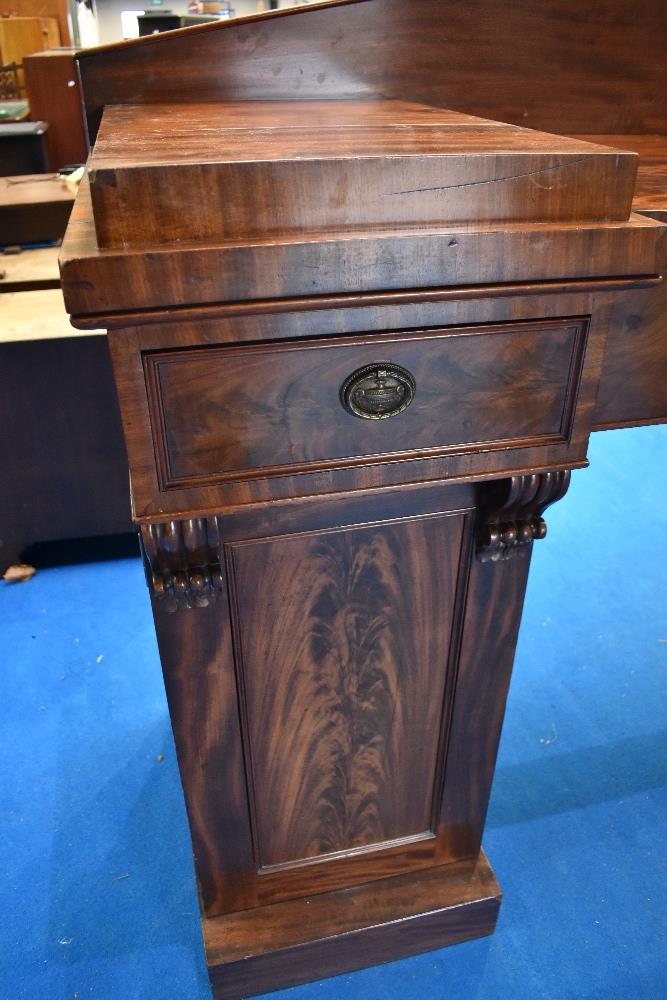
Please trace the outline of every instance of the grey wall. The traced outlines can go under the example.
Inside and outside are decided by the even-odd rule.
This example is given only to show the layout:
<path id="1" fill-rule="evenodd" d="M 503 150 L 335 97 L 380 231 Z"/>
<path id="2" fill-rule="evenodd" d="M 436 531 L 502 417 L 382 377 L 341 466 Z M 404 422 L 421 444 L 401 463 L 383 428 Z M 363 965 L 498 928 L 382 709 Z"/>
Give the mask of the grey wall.
<path id="1" fill-rule="evenodd" d="M 156 10 L 169 9 L 175 13 L 180 14 L 187 14 L 188 0 L 165 0 L 163 6 L 152 8 L 149 0 L 145 3 L 140 0 L 94 0 L 98 26 L 100 45 L 121 40 L 122 36 L 121 29 L 120 12 L 124 10 Z M 257 0 L 232 0 L 232 5 L 237 16 L 247 15 L 256 12 L 258 8 Z M 281 6 L 291 6 L 295 4 L 285 0 L 281 0 Z"/>

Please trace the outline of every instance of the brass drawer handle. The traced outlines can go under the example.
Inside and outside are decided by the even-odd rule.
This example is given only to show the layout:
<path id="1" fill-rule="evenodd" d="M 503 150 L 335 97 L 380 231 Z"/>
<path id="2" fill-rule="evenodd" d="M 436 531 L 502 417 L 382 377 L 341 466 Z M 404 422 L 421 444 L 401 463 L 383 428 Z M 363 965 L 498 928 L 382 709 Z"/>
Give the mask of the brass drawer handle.
<path id="1" fill-rule="evenodd" d="M 410 405 L 416 390 L 416 384 L 413 375 L 406 369 L 390 362 L 378 361 L 358 369 L 346 378 L 340 389 L 340 398 L 343 406 L 351 414 L 366 419 L 384 419 L 397 415 Z"/>

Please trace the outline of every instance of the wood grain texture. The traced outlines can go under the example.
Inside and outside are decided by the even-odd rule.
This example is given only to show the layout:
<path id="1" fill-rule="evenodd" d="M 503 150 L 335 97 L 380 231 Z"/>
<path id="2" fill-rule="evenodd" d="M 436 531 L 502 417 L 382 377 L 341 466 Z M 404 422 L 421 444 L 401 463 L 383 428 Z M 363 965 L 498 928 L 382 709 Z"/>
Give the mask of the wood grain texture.
<path id="1" fill-rule="evenodd" d="M 185 613 L 171 614 L 164 603 L 153 598 L 153 612 L 165 685 L 190 827 L 202 908 L 208 915 L 256 906 L 253 855 L 238 707 L 230 622 L 225 601 L 204 607 L 194 607 Z"/>
<path id="2" fill-rule="evenodd" d="M 372 237 L 362 231 L 317 241 L 311 237 L 284 241 L 264 240 L 236 244 L 200 245 L 196 243 L 144 250 L 102 251 L 97 247 L 88 182 L 84 181 L 79 190 L 62 249 L 60 263 L 65 301 L 70 314 L 114 314 L 135 310 L 179 308 L 186 304 L 204 304 L 398 290 L 439 288 L 564 279 L 647 275 L 656 274 L 656 238 L 659 222 L 634 214 L 628 223 L 535 225 L 515 224 L 446 227 L 439 231 L 375 233 Z"/>
<path id="3" fill-rule="evenodd" d="M 447 643 L 450 670 L 458 663 L 449 741 L 438 740 L 441 761 L 446 758 L 441 818 L 436 818 L 438 837 L 401 846 L 391 842 L 375 851 L 323 856 L 318 864 L 257 870 L 257 816 L 254 825 L 247 810 L 249 777 L 259 749 L 259 772 L 271 779 L 253 788 L 254 796 L 265 795 L 265 838 L 281 838 L 289 829 L 289 795 L 280 795 L 273 782 L 294 783 L 288 764 L 290 748 L 305 761 L 306 773 L 312 764 L 293 729 L 312 731 L 300 712 L 317 719 L 311 699 L 328 701 L 326 683 L 312 690 L 297 683 L 283 699 L 284 662 L 312 663 L 302 620 L 288 612 L 300 593 L 317 614 L 317 623 L 337 622 L 337 603 L 323 601 L 309 585 L 312 569 L 300 577 L 292 541 L 307 560 L 309 546 L 334 542 L 359 532 L 358 538 L 385 531 L 388 517 L 409 513 L 418 520 L 393 522 L 409 543 L 411 563 L 419 562 L 419 577 L 398 573 L 411 612 L 399 634 L 403 650 L 445 641 L 447 621 L 441 621 L 443 588 L 450 591 L 455 568 L 445 554 L 460 535 L 460 513 L 473 503 L 472 488 L 437 484 L 251 508 L 228 515 L 219 523 L 234 573 L 239 551 L 247 558 L 239 573 L 246 603 L 234 601 L 236 625 L 232 627 L 223 603 L 170 616 L 155 604 L 156 623 L 205 907 L 209 915 L 249 908 L 261 920 L 261 911 L 252 908 L 309 892 L 328 893 L 339 887 L 476 855 L 481 836 L 525 586 L 530 546 L 523 549 L 512 562 L 472 564 L 461 643 Z M 330 798 L 315 782 L 309 793 L 320 796 L 320 808 L 302 797 L 304 829 L 292 827 L 299 855 L 312 828 L 339 832 L 341 796 Z M 238 718 L 232 630 L 239 634 L 259 663 L 259 674 L 245 678 L 236 658 L 243 700 L 248 698 L 248 681 L 256 683 L 250 696 L 268 721 L 265 727 L 244 711 L 245 723 Z M 397 762 L 395 779 L 404 783 L 403 755 L 412 753 L 411 739 L 423 739 L 426 753 L 434 751 L 421 729 L 435 709 L 429 698 L 419 697 L 423 723 L 407 727 L 411 734 Z M 364 648 L 358 641 L 359 603 L 345 599 L 348 612 L 355 612 L 352 630 L 328 632 L 343 637 L 351 651 Z M 284 546 L 283 564 L 257 563 L 258 554 L 274 552 Z M 328 722 L 349 733 L 350 704 L 345 704 L 345 718 L 327 715 Z M 375 602 L 377 580 L 360 588 L 360 602 Z M 386 688 L 375 684 L 370 716 L 375 718 Z M 282 744 L 274 742 L 280 732 L 275 707 L 295 721 L 282 730 Z M 352 529 L 345 526 L 367 518 L 370 512 L 384 523 Z M 427 608 L 434 619 L 429 633 L 420 629 Z M 415 799 L 416 782 L 406 792 L 410 805 L 425 808 Z M 334 781 L 356 769 L 333 766 Z M 315 629 L 315 650 L 323 647 L 321 629 Z M 485 510 L 485 489 L 479 488 L 480 511 Z M 271 630 L 262 629 L 262 621 L 273 614 Z M 313 759 L 326 757 L 318 742 Z M 437 807 L 438 796 L 426 795 L 427 802 Z M 427 530 L 415 547 L 414 532 Z M 456 528 L 448 539 L 442 524 Z M 274 655 L 289 635 L 284 654 Z M 427 670 L 439 674 L 430 656 Z M 443 568 L 449 574 L 450 584 L 443 583 Z M 282 588 L 275 588 L 276 575 L 281 575 Z M 407 717 L 391 708 L 394 718 Z M 359 798 L 347 798 L 355 808 Z M 400 812 L 407 806 L 395 800 Z"/>
<path id="4" fill-rule="evenodd" d="M 483 854 L 479 860 L 441 867 L 339 892 L 277 904 L 248 912 L 203 921 L 206 955 L 216 1000 L 232 1000 L 396 959 L 398 955 L 415 954 L 493 932 L 500 903 L 500 888 Z"/>
<path id="5" fill-rule="evenodd" d="M 362 853 L 324 858 L 304 869 L 257 872 L 257 814 L 252 824 L 248 808 L 255 755 L 270 767 L 264 742 L 271 734 L 248 728 L 252 720 L 245 708 L 239 719 L 237 703 L 259 706 L 274 684 L 273 671 L 289 672 L 290 661 L 304 670 L 304 683 L 295 685 L 298 697 L 310 696 L 308 675 L 313 663 L 306 647 L 280 645 L 293 623 L 279 612 L 270 633 L 252 635 L 270 611 L 258 609 L 256 622 L 250 617 L 254 594 L 243 583 L 244 564 L 241 559 L 240 580 L 231 579 L 234 612 L 232 624 L 227 600 L 169 615 L 162 602 L 154 601 L 154 614 L 189 817 L 204 908 L 209 915 L 246 908 L 311 891 L 320 892 L 428 866 L 442 853 L 452 853 L 434 837 L 415 843 L 377 845 Z M 406 695 L 397 708 L 408 716 L 419 709 L 413 697 L 429 675 L 444 692 L 439 705 L 421 707 L 437 745 L 425 745 L 418 726 L 408 738 L 416 741 L 415 749 L 403 748 L 414 759 L 422 746 L 432 763 L 446 726 L 445 702 L 450 696 L 456 655 L 458 630 L 471 536 L 462 545 L 462 518 L 474 502 L 472 487 L 432 485 L 307 500 L 230 512 L 217 522 L 233 575 L 239 551 L 253 553 L 293 543 L 297 548 L 355 538 L 376 530 L 380 541 L 396 538 L 401 549 L 416 536 L 417 546 L 403 577 L 398 566 L 382 553 L 377 563 L 387 581 L 390 605 L 408 623 L 407 615 L 432 624 L 433 634 L 396 636 L 393 623 L 375 633 L 382 659 L 367 664 L 368 671 L 395 670 L 396 641 L 403 655 L 422 650 L 418 665 L 402 664 L 409 676 L 396 678 L 392 696 Z M 373 610 L 374 569 L 341 610 L 353 622 Z M 245 679 L 239 642 L 253 643 L 260 658 L 262 642 L 272 643 L 272 634 L 283 658 L 261 660 Z M 425 788 L 426 803 L 395 804 L 387 816 L 397 823 L 403 809 L 433 810 L 439 798 L 432 785 Z M 282 583 L 281 592 L 296 600 L 306 584 L 292 575 Z M 254 795 L 267 818 L 274 790 L 261 784 Z M 337 636 L 335 611 L 320 602 L 316 610 L 323 628 L 329 623 Z M 376 708 L 368 711 L 368 720 L 381 719 L 388 702 L 371 686 Z M 329 749 L 334 745 L 336 733 L 345 738 L 345 724 L 340 714 L 329 736 Z M 269 576 L 256 584 L 273 590 L 270 607 L 276 610 L 275 577 Z M 274 767 L 285 777 L 288 758 L 283 750 Z M 333 816 L 321 814 L 331 836 L 337 835 Z M 416 764 L 428 786 L 429 763 Z M 328 771 L 335 802 L 336 771 Z M 285 814 L 283 801 L 273 822 L 275 826 Z M 353 768 L 363 775 L 363 752 Z M 309 702 L 301 700 L 302 711 L 308 716 Z M 232 644 L 232 631 L 238 636 L 236 654 Z M 402 784 L 408 779 L 398 759 Z M 366 549 L 359 544 L 358 565 Z M 424 608 L 417 608 L 419 598 L 425 597 Z M 314 609 L 317 602 L 303 594 Z M 377 528 L 364 527 L 371 519 Z M 302 813 L 303 825 L 312 822 Z M 357 648 L 348 646 L 352 658 Z M 277 737 L 275 722 L 270 731 Z"/>
<path id="6" fill-rule="evenodd" d="M 336 233 L 503 221 L 568 222 L 628 220 L 636 170 L 636 155 L 424 106 L 382 101 L 298 101 L 238 104 L 159 105 L 111 107 L 106 111 L 88 166 L 98 245 L 104 248 L 145 247 L 191 241 L 207 243 Z"/>
<path id="7" fill-rule="evenodd" d="M 586 339 L 586 320 L 459 328 L 301 341 L 285 341 L 272 345 L 150 353 L 144 359 L 155 450 L 162 490 L 202 485 L 365 463 L 384 457 L 395 459 L 472 447 L 505 448 L 510 444 L 544 444 L 569 440 Z M 367 422 L 345 411 L 338 396 L 345 379 L 358 368 L 381 361 L 399 364 L 412 374 L 416 382 L 415 398 L 409 408 L 392 419 Z"/>
<path id="8" fill-rule="evenodd" d="M 463 539 L 462 514 L 246 542 L 231 548 L 240 661 L 248 723 L 247 758 L 251 764 L 259 870 L 397 842 L 434 835 L 434 808 L 438 808 L 437 765 L 443 734 L 445 687 L 452 668 L 450 653 Z M 308 872 L 303 870 L 300 882 L 308 886 Z"/>
<path id="9" fill-rule="evenodd" d="M 614 304 L 606 355 L 594 418 L 594 429 L 606 429 L 667 421 L 667 287 L 666 283 L 641 295 L 627 292 L 619 294 Z M 667 232 L 663 241 L 664 251 L 664 273 L 667 274 Z"/>
<path id="10" fill-rule="evenodd" d="M 482 561 L 498 561 L 513 558 L 521 548 L 546 537 L 547 527 L 542 515 L 547 508 L 565 495 L 570 483 L 569 470 L 513 477 L 499 485 L 505 488 L 496 499 L 491 500 L 489 508 L 483 517 L 478 536 L 477 556 Z"/>
<path id="11" fill-rule="evenodd" d="M 372 305 L 387 306 L 416 303 L 511 298 L 557 294 L 563 296 L 651 289 L 663 284 L 663 278 L 659 273 L 623 277 L 561 280 L 475 285 L 452 287 L 372 292 L 365 295 L 351 294 L 310 296 L 297 299 L 272 299 L 249 302 L 220 303 L 108 314 L 89 314 L 70 317 L 72 326 L 81 331 L 100 328 L 111 329 L 160 323 L 192 322 L 215 319 L 241 318 L 264 313 L 278 313 L 296 310 L 329 310 L 335 308 L 350 309 Z M 241 326 L 240 339 L 244 339 Z"/>
<path id="12" fill-rule="evenodd" d="M 596 429 L 610 429 L 615 427 L 667 421 L 667 284 L 663 281 L 662 285 L 640 295 L 627 291 L 618 295 L 615 300 L 606 355 L 594 421 Z M 663 223 L 667 222 L 667 137 L 654 135 L 622 135 L 612 137 L 617 146 L 637 152 L 640 158 L 634 205 L 636 209 Z M 667 275 L 667 229 L 662 230 L 658 243 L 658 270 Z"/>
<path id="13" fill-rule="evenodd" d="M 611 152 L 582 152 L 619 177 L 588 176 L 589 189 L 537 190 L 535 223 L 529 198 L 515 208 L 485 197 L 506 182 L 530 186 L 545 179 L 534 149 L 522 148 L 526 177 L 518 177 L 517 148 L 524 132 L 443 117 L 436 127 L 421 120 L 429 113 L 383 103 L 406 99 L 478 114 L 477 100 L 504 110 L 489 117 L 569 131 L 606 132 L 664 126 L 665 66 L 655 52 L 665 20 L 657 0 L 582 9 L 569 0 L 499 8 L 488 0 L 377 0 L 284 12 L 108 48 L 80 58 L 91 126 L 105 104 L 141 104 L 142 110 L 111 110 L 92 174 L 100 240 L 95 235 L 89 186 L 82 188 L 61 264 L 68 306 L 84 325 L 106 314 L 133 477 L 135 514 L 153 547 L 148 559 L 158 585 L 192 591 L 193 576 L 214 570 L 219 600 L 169 616 L 156 598 L 154 611 L 200 883 L 209 964 L 216 996 L 241 997 L 486 933 L 495 923 L 500 893 L 479 849 L 534 538 L 543 535 L 542 507 L 564 493 L 571 468 L 584 465 L 597 394 L 616 293 L 639 299 L 648 280 L 656 294 L 658 222 L 645 217 L 591 224 L 587 211 L 628 213 L 628 160 Z M 390 346 L 417 370 L 417 393 L 411 407 L 376 433 L 345 413 L 336 398 L 341 376 Z M 440 174 L 430 174 L 435 149 L 450 148 L 445 186 L 455 194 L 455 225 L 433 211 Z M 400 198 L 420 199 L 414 214 L 380 205 L 388 177 Z M 270 98 L 293 106 L 229 106 L 221 129 L 218 103 Z M 197 192 L 178 216 L 172 182 L 161 188 L 158 176 Z M 465 130 L 468 158 L 454 144 L 447 147 L 444 128 Z M 548 158 L 575 155 L 569 140 L 550 139 Z M 331 185 L 342 179 L 354 196 L 331 201 Z M 286 163 L 299 180 L 270 187 Z M 162 153 L 166 119 L 173 124 L 173 148 Z M 226 179 L 227 210 L 220 195 L 200 196 Z M 334 140 L 349 163 L 328 155 Z M 452 412 L 435 404 L 446 388 Z M 381 155 L 377 178 L 365 163 Z M 485 559 L 472 559 L 476 537 Z"/>
<path id="14" fill-rule="evenodd" d="M 633 207 L 634 212 L 645 212 L 654 218 L 667 222 L 667 134 L 637 134 L 631 135 L 615 134 L 611 135 L 588 136 L 584 135 L 578 137 L 588 141 L 597 141 L 615 148 L 635 152 L 639 157 L 639 161 Z"/>
<path id="15" fill-rule="evenodd" d="M 47 138 L 52 169 L 59 170 L 66 165 L 85 163 L 88 154 L 82 101 L 75 57 L 76 50 L 58 49 L 27 55 L 23 63 L 27 96 L 30 104 L 30 114 L 33 121 L 41 120 L 49 123 Z"/>
<path id="16" fill-rule="evenodd" d="M 81 67 L 91 128 L 96 128 L 101 107 L 114 103 L 174 101 L 225 100 L 364 98 L 375 96 L 427 103 L 485 117 L 555 132 L 576 133 L 666 132 L 667 67 L 662 53 L 667 49 L 667 21 L 662 0 L 640 0 L 630 8 L 624 0 L 608 0 L 603 7 L 579 4 L 576 0 L 547 0 L 539 4 L 521 0 L 501 8 L 494 0 L 474 0 L 463 5 L 455 0 L 376 0 L 348 5 L 282 11 L 201 28 L 95 52 L 83 54 Z"/>
<path id="17" fill-rule="evenodd" d="M 533 545 L 527 544 L 510 560 L 494 562 L 473 561 L 470 573 L 457 679 L 457 695 L 452 719 L 445 777 L 446 794 L 441 815 L 443 839 L 449 846 L 452 859 L 477 856 L 480 848 L 517 641 Z M 486 507 L 482 493 L 481 511 Z"/>
<path id="18" fill-rule="evenodd" d="M 199 518 L 144 525 L 139 529 L 148 585 L 152 594 L 170 611 L 174 612 L 182 608 L 205 607 L 215 600 L 224 588 L 224 578 L 220 564 L 219 543 L 219 526 L 217 517 Z"/>
<path id="19" fill-rule="evenodd" d="M 135 513 L 139 520 L 164 520 L 163 514 L 214 513 L 230 505 L 361 488 L 450 477 L 497 476 L 537 468 L 571 468 L 584 460 L 588 432 L 602 360 L 608 321 L 606 296 L 580 295 L 566 296 L 567 314 L 563 316 L 563 296 L 555 295 L 421 303 L 341 309 L 268 313 L 188 324 L 166 323 L 110 331 L 109 335 L 132 469 Z M 584 366 L 572 428 L 567 440 L 515 440 L 510 447 L 490 449 L 481 442 L 446 448 L 438 458 L 418 447 L 408 455 L 371 457 L 360 464 L 346 462 L 316 471 L 276 472 L 270 475 L 165 489 L 160 484 L 151 425 L 150 408 L 142 355 L 151 351 L 172 351 L 199 346 L 269 339 L 312 338 L 336 334 L 383 334 L 390 330 L 418 330 L 532 320 L 539 325 L 552 318 L 563 320 L 570 316 L 591 316 Z M 499 382 L 492 407 L 498 422 L 512 398 L 504 401 Z M 411 407 L 394 419 L 378 423 L 399 424 L 417 404 L 418 394 Z M 368 422 L 348 415 L 341 409 L 341 417 L 363 428 Z M 502 384 L 511 386 L 516 376 L 511 365 Z M 193 444 L 202 422 L 192 421 Z M 340 385 L 334 387 L 335 408 L 341 407 L 336 397 Z M 326 436 L 326 424 L 317 423 Z M 284 447 L 278 438 L 275 449 Z M 473 421 L 483 418 L 468 414 Z"/>
<path id="20" fill-rule="evenodd" d="M 572 464 L 583 463 L 611 316 L 609 279 L 655 274 L 656 225 L 646 219 L 621 225 L 523 227 L 454 225 L 445 232 L 366 232 L 369 225 L 409 227 L 432 217 L 383 216 L 369 199 L 344 236 L 314 241 L 307 224 L 333 230 L 344 222 L 309 196 L 300 215 L 291 196 L 274 209 L 267 194 L 255 219 L 243 214 L 248 186 L 264 191 L 275 163 L 308 164 L 298 183 L 312 193 L 326 175 L 313 167 L 330 137 L 318 106 L 296 140 L 289 116 L 246 132 L 238 108 L 223 150 L 212 131 L 210 157 L 238 169 L 240 149 L 259 160 L 270 128 L 273 159 L 265 175 L 226 185 L 240 208 L 219 229 L 219 211 L 175 217 L 171 192 L 156 201 L 152 165 L 187 176 L 186 157 L 203 158 L 193 127 L 216 119 L 214 107 L 170 112 L 183 156 L 160 157 L 155 149 L 162 124 L 154 111 L 114 113 L 143 199 L 159 207 L 160 221 L 122 228 L 113 221 L 114 197 L 131 204 L 110 142 L 92 178 L 109 245 L 199 238 L 199 244 L 123 255 L 97 247 L 85 190 L 63 266 L 69 299 L 77 313 L 199 306 L 208 310 L 122 327 L 111 335 L 140 517 L 150 538 L 167 510 L 182 519 L 218 512 L 220 582 L 230 601 L 187 611 L 187 624 L 156 613 L 209 930 L 227 938 L 209 953 L 216 987 L 232 996 L 287 983 L 410 950 L 480 932 L 495 920 L 496 897 L 476 895 L 464 911 L 424 901 L 439 881 L 441 862 L 477 858 L 526 581 L 531 539 L 543 528 L 527 501 L 559 494 Z M 321 397 L 338 390 L 341 375 L 390 344 L 413 351 L 418 387 L 414 405 L 378 433 L 413 441 L 402 453 L 366 443 L 372 432 L 317 424 Z M 436 51 L 425 16 L 442 24 L 442 8 L 422 1 L 406 9 L 382 0 L 372 6 L 398 17 L 419 69 L 403 73 L 400 50 L 390 70 L 377 64 L 386 48 L 369 33 L 354 95 L 424 85 Z M 285 25 L 319 25 L 321 43 L 335 49 L 328 26 L 336 7 L 202 31 L 183 41 L 184 61 L 204 55 L 208 37 L 233 47 L 255 31 L 248 60 L 262 89 L 261 64 Z M 357 119 L 336 136 L 349 155 L 414 152 L 428 160 L 435 146 L 423 123 L 410 122 L 412 147 L 385 122 Z M 172 51 L 152 41 L 96 56 L 103 88 L 104 66 L 125 52 L 120 92 L 141 64 L 148 94 L 161 69 L 146 53 Z M 486 345 L 476 357 L 480 324 L 542 324 L 549 337 L 514 341 L 506 362 Z M 498 505 L 494 485 L 410 487 L 410 481 L 510 475 L 521 485 Z M 232 54 L 209 97 L 247 98 L 240 60 Z M 431 371 L 466 433 L 452 433 L 446 412 L 419 409 Z M 298 27 L 290 67 L 280 82 L 294 98 L 297 68 L 308 99 L 313 62 L 299 62 L 305 36 Z M 466 349 L 440 366 L 429 353 L 445 327 Z M 525 288 L 447 299 L 438 290 L 513 282 Z M 552 440 L 488 439 L 490 427 L 530 429 Z M 534 288 L 535 280 L 602 278 L 589 289 Z M 473 507 L 489 561 L 470 564 Z M 436 182 L 421 167 L 400 177 L 409 195 Z M 583 345 L 571 318 L 592 319 L 579 389 Z M 349 924 L 351 895 L 362 909 L 373 899 L 369 922 Z M 427 412 L 453 453 L 436 457 Z M 486 364 L 500 382 L 488 386 L 489 411 L 478 394 Z M 577 42 L 570 51 L 570 82 L 581 80 Z M 586 221 L 586 201 L 570 194 L 573 217 Z M 535 14 L 533 23 L 553 28 L 553 5 Z M 333 78 L 357 43 L 345 41 Z M 627 212 L 627 195 L 615 191 L 614 211 Z M 543 194 L 542 221 L 550 221 L 551 194 Z M 347 917 L 332 897 L 345 886 Z M 344 8 L 365 18 L 370 3 Z M 140 119 L 156 131 L 140 141 Z M 470 149 L 489 137 L 470 132 Z M 217 166 L 197 167 L 197 183 Z M 387 193 L 366 174 L 365 187 Z M 351 97 L 337 77 L 336 96 Z M 305 917 L 304 892 L 313 894 Z M 462 183 L 454 171 L 445 183 Z"/>

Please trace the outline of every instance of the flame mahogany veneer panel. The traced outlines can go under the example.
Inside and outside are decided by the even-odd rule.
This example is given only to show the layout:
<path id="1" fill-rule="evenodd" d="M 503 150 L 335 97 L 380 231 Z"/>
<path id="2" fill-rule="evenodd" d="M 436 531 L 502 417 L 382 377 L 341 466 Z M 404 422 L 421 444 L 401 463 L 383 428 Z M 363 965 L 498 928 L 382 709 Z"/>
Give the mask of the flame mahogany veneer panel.
<path id="1" fill-rule="evenodd" d="M 258 870 L 262 870 L 335 855 L 436 837 L 441 793 L 437 780 L 444 751 L 443 725 L 449 718 L 454 664 L 450 655 L 462 550 L 464 515 L 453 514 L 248 541 L 230 546 L 229 559 L 238 624 L 238 671 L 245 697 L 247 757 L 251 771 Z M 301 871 L 302 891 L 308 892 L 308 870 Z"/>
<path id="2" fill-rule="evenodd" d="M 188 614 L 169 614 L 155 603 L 158 638 L 192 832 L 204 907 L 209 916 L 394 875 L 461 857 L 451 828 L 442 824 L 441 813 L 448 798 L 444 770 L 448 728 L 455 723 L 455 691 L 472 544 L 473 487 L 430 484 L 395 490 L 380 490 L 239 510 L 219 519 L 227 598 Z M 479 684 L 478 671 L 495 670 L 494 636 L 489 636 L 490 658 L 465 669 L 466 683 Z M 469 718 L 464 742 L 475 739 L 476 723 Z M 458 799 L 456 775 L 451 775 L 453 794 Z M 448 810 L 461 815 L 450 795 Z"/>

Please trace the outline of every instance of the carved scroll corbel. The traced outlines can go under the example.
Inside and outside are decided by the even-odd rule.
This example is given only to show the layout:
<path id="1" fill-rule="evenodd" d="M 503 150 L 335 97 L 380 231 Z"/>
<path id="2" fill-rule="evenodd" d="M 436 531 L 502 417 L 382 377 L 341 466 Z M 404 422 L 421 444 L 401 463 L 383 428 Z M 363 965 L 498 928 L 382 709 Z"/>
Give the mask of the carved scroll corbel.
<path id="1" fill-rule="evenodd" d="M 544 538 L 547 532 L 547 526 L 542 516 L 547 507 L 561 499 L 565 494 L 570 484 L 570 471 L 559 471 L 517 476 L 501 482 L 506 492 L 492 502 L 483 515 L 478 537 L 477 556 L 482 561 L 496 561 L 508 559 L 533 541 Z"/>
<path id="2" fill-rule="evenodd" d="M 219 552 L 220 544 L 218 519 L 214 516 L 141 525 L 141 541 L 148 586 L 152 593 L 168 611 L 197 607 L 205 607 L 215 600 L 224 587 L 224 581 Z"/>

